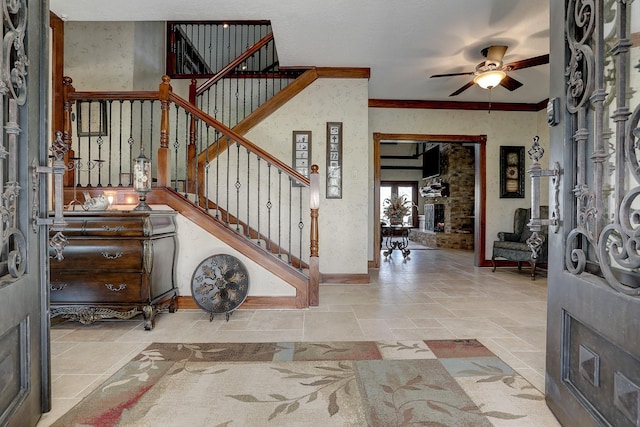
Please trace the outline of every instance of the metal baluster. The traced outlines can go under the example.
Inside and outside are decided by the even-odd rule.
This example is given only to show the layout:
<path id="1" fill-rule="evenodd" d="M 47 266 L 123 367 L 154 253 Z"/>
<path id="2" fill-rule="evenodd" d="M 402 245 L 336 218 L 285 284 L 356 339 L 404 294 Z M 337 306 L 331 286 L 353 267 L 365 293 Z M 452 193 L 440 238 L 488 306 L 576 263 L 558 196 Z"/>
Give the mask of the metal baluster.
<path id="1" fill-rule="evenodd" d="M 119 158 L 118 165 L 119 169 L 118 180 L 118 186 L 121 187 L 123 186 L 122 181 L 122 172 L 123 156 L 122 158 L 123 151 L 122 147 L 123 125 L 122 117 L 123 109 L 123 100 L 119 100 L 119 132 L 118 130 L 119 138 L 119 145 L 118 154 Z"/>
<path id="2" fill-rule="evenodd" d="M 129 167 L 130 185 L 133 185 L 133 164 L 132 166 L 133 160 L 133 145 L 135 141 L 133 137 L 133 100 L 130 100 L 130 112 L 129 116 L 130 124 L 129 129 L 130 135 L 127 141 L 129 145 Z"/>
<path id="3" fill-rule="evenodd" d="M 205 210 L 209 215 L 209 192 L 208 188 L 209 184 L 208 185 L 209 179 L 209 169 L 210 165 L 209 160 L 209 155 L 210 137 L 209 132 L 211 127 L 207 124 L 206 132 L 207 138 L 207 147 L 205 153 L 204 175 L 205 195 Z"/>
<path id="4" fill-rule="evenodd" d="M 250 159 L 251 153 L 249 149 L 246 149 L 247 157 L 247 203 L 246 207 L 247 211 L 246 218 L 246 238 L 250 238 L 250 211 L 251 213 L 250 204 L 250 182 L 251 184 L 250 175 Z"/>
<path id="5" fill-rule="evenodd" d="M 302 200 L 303 196 L 303 186 L 298 186 L 299 194 L 299 221 L 298 225 L 299 231 L 299 258 L 298 269 L 302 272 L 303 248 L 303 231 L 304 227 L 303 214 L 303 204 Z"/>
<path id="6" fill-rule="evenodd" d="M 184 164 L 185 162 L 184 175 L 184 180 L 185 184 L 184 191 L 184 197 L 188 199 L 189 178 L 188 176 L 189 164 L 189 160 L 188 151 L 190 142 L 189 135 L 191 119 L 191 114 L 185 110 L 185 157 Z"/>
<path id="7" fill-rule="evenodd" d="M 230 201 L 229 194 L 230 188 L 229 190 L 230 174 L 230 152 L 229 147 L 230 143 L 230 139 L 227 135 L 226 139 L 227 141 L 226 157 L 227 161 L 226 170 L 226 180 L 225 184 L 226 190 L 226 197 L 225 201 L 226 205 L 225 207 L 226 213 L 225 217 L 225 222 L 227 226 L 230 224 L 229 217 L 229 210 L 230 206 L 229 205 Z"/>
<path id="8" fill-rule="evenodd" d="M 240 144 L 236 141 L 236 151 L 237 155 L 236 164 L 236 181 L 235 185 L 236 189 L 236 232 L 240 232 L 239 224 L 240 214 L 239 208 L 240 204 L 240 193 L 241 183 L 239 178 L 240 160 Z"/>
<path id="9" fill-rule="evenodd" d="M 108 123 L 109 135 L 108 150 L 109 154 L 108 163 L 108 187 L 112 187 L 112 151 L 113 153 L 112 145 L 113 141 L 112 140 L 113 133 L 112 128 L 112 116 L 113 110 L 112 106 L 113 104 L 113 100 L 109 100 L 109 118 Z"/>
<path id="10" fill-rule="evenodd" d="M 178 173 L 178 151 L 180 144 L 178 137 L 179 114 L 179 110 L 177 106 L 175 106 L 175 125 L 173 130 L 175 137 L 173 145 L 174 151 L 174 169 L 173 173 L 175 177 L 174 182 L 174 191 L 178 192 L 178 182 L 179 178 Z"/>
<path id="11" fill-rule="evenodd" d="M 87 165 L 87 187 L 91 187 L 91 172 L 93 165 L 91 158 L 91 144 L 92 124 L 91 117 L 92 117 L 91 113 L 92 105 L 93 101 L 91 99 L 88 103 L 88 114 L 85 120 L 88 125 L 87 140 L 87 149 L 88 153 L 86 165 Z"/>
<path id="12" fill-rule="evenodd" d="M 195 171 L 194 169 L 195 191 L 195 204 L 200 207 L 200 198 L 198 197 L 199 191 L 199 187 L 200 179 L 199 181 L 198 160 L 198 155 L 202 149 L 202 126 L 200 120 L 197 120 L 196 124 L 197 128 L 198 141 L 197 148 L 195 155 L 194 164 Z"/>
<path id="13" fill-rule="evenodd" d="M 98 125 L 98 137 L 96 141 L 98 148 L 98 159 L 96 160 L 98 168 L 98 187 L 103 187 L 101 182 L 102 178 L 102 169 L 103 164 L 102 153 L 102 146 L 104 142 L 102 135 L 104 130 L 102 121 L 103 109 L 103 101 L 98 101 L 99 114 Z"/>
<path id="14" fill-rule="evenodd" d="M 216 185 L 215 192 L 215 201 L 216 213 L 215 218 L 220 220 L 219 201 L 219 166 L 220 156 L 219 145 L 221 136 L 217 129 L 215 132 L 216 138 L 215 136 L 216 146 L 216 170 L 215 181 Z"/>
<path id="15" fill-rule="evenodd" d="M 250 106 L 252 112 L 254 109 L 254 95 L 253 97 L 254 91 L 255 79 L 252 78 L 251 83 L 250 92 L 251 90 L 250 102 Z M 252 55 L 250 59 L 251 61 L 251 70 L 256 70 L 255 63 L 255 55 Z M 253 26 L 252 31 L 253 29 L 253 39 L 255 42 L 256 27 L 257 26 Z"/>
<path id="16" fill-rule="evenodd" d="M 153 132 L 154 128 L 153 126 L 154 106 L 155 100 L 150 100 L 150 117 L 149 138 L 149 152 L 148 156 L 150 160 L 152 165 L 153 165 L 153 157 L 154 153 L 153 146 L 153 142 L 155 139 L 153 136 Z"/>
<path id="17" fill-rule="evenodd" d="M 292 207 L 292 192 L 293 188 L 292 183 L 293 181 L 291 177 L 288 177 L 289 185 L 289 207 L 288 211 L 289 215 L 288 238 L 288 245 L 287 250 L 289 254 L 289 263 L 291 266 L 292 262 L 291 256 L 293 252 L 291 237 L 292 239 L 292 212 L 293 214 Z"/>
<path id="18" fill-rule="evenodd" d="M 268 182 L 268 186 L 267 205 L 266 203 L 267 211 L 267 249 L 271 252 L 271 210 L 272 206 L 271 199 L 271 165 L 269 162 L 267 165 Z"/>
<path id="19" fill-rule="evenodd" d="M 235 79 L 236 84 L 235 97 L 235 108 L 234 108 L 236 112 L 235 123 L 234 121 L 233 126 L 228 126 L 232 127 L 236 125 L 239 121 L 239 108 L 238 108 L 240 103 L 239 100 L 239 79 L 237 76 Z"/>
<path id="20" fill-rule="evenodd" d="M 281 242 L 282 234 L 282 179 L 282 172 L 279 168 L 278 171 L 278 213 L 277 211 L 278 217 L 278 258 L 282 259 L 282 246 Z"/>
<path id="21" fill-rule="evenodd" d="M 257 209 L 257 232 L 258 246 L 261 246 L 261 235 L 260 230 L 261 221 L 260 210 L 261 206 L 260 199 L 260 191 L 261 187 L 259 184 L 260 180 L 260 176 L 261 158 L 257 156 L 257 175 L 258 179 L 257 190 L 257 205 L 256 203 Z"/>

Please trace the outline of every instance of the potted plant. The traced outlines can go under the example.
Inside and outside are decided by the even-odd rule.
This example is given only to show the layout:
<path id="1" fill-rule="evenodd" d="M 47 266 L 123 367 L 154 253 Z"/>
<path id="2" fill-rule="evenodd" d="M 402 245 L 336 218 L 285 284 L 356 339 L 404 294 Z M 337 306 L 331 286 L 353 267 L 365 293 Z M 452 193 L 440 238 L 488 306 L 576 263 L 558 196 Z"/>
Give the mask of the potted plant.
<path id="1" fill-rule="evenodd" d="M 385 217 L 389 220 L 392 225 L 402 224 L 404 217 L 410 215 L 413 204 L 410 200 L 408 200 L 406 195 L 399 196 L 396 194 L 391 194 L 391 196 L 384 200 L 384 209 L 383 209 Z"/>

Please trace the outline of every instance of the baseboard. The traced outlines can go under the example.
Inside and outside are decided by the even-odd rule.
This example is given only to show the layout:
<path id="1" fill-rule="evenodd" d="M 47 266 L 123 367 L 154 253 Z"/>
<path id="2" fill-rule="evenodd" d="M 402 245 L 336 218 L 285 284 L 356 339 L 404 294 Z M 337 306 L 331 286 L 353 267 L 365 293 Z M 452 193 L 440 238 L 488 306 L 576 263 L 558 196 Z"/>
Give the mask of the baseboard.
<path id="1" fill-rule="evenodd" d="M 248 296 L 238 309 L 296 309 L 295 296 L 287 297 L 274 297 Z M 178 309 L 201 309 L 195 302 L 191 296 L 178 296 L 177 301 Z"/>
<path id="2" fill-rule="evenodd" d="M 514 261 L 506 260 L 495 260 L 496 267 L 517 267 L 519 262 Z M 480 267 L 493 267 L 492 260 L 485 260 L 481 263 Z M 536 263 L 536 269 L 540 268 L 541 269 L 547 269 L 547 263 L 546 262 L 542 263 Z M 528 261 L 522 261 L 521 263 L 523 269 L 526 269 L 532 267 Z"/>
<path id="3" fill-rule="evenodd" d="M 321 274 L 321 283 L 338 284 L 370 284 L 370 278 L 369 274 Z"/>

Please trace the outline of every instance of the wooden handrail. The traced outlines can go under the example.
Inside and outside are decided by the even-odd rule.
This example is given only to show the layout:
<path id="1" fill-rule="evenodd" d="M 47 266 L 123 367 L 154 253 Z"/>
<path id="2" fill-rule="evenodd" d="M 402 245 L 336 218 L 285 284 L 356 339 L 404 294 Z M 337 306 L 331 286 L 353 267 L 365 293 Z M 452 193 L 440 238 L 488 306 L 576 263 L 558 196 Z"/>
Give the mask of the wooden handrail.
<path id="1" fill-rule="evenodd" d="M 163 102 L 172 102 L 186 110 L 194 117 L 212 127 L 269 163 L 275 166 L 283 172 L 304 186 L 309 186 L 309 179 L 295 170 L 289 165 L 274 157 L 269 153 L 202 111 L 186 100 L 172 92 L 168 75 L 163 77 L 163 81 L 160 86 L 164 90 L 154 91 L 133 91 L 129 92 L 121 91 L 77 92 L 71 84 L 72 80 L 66 76 L 65 80 L 67 88 L 65 95 L 65 102 L 71 104 L 77 101 L 100 100 L 159 100 Z M 161 149 L 168 148 L 169 120 L 162 120 L 161 127 Z M 168 170 L 162 174 L 162 182 L 158 182 L 159 185 L 168 185 Z M 71 127 L 69 119 L 68 127 L 65 131 L 65 138 L 71 139 Z M 163 163 L 167 162 L 166 166 L 168 167 L 168 159 L 164 159 Z M 68 112 L 70 118 L 70 108 Z"/>
<path id="2" fill-rule="evenodd" d="M 105 100 L 159 100 L 159 91 L 115 91 L 93 92 L 77 92 L 76 91 L 68 93 L 68 99 L 71 101 Z"/>
<path id="3" fill-rule="evenodd" d="M 305 186 L 309 187 L 309 180 L 306 176 L 302 175 L 287 164 L 276 158 L 266 151 L 248 140 L 223 124 L 216 120 L 174 93 L 169 93 L 169 100 L 181 107 L 200 120 L 228 137 L 242 146 L 255 154 L 262 159 L 275 166 L 292 178 Z"/>
<path id="4" fill-rule="evenodd" d="M 201 86 L 196 89 L 196 96 L 201 94 L 218 81 L 223 78 L 234 69 L 268 43 L 273 40 L 273 33 L 271 32 L 265 36 L 255 44 L 236 58 L 223 68 L 214 76 L 205 81 Z"/>

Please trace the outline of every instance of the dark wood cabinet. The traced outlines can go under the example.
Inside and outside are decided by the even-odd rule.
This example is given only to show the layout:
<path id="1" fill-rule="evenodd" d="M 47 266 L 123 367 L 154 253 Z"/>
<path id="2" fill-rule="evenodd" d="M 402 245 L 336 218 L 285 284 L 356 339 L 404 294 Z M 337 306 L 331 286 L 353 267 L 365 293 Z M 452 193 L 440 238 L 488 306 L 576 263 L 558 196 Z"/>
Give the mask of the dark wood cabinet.
<path id="1" fill-rule="evenodd" d="M 162 311 L 176 311 L 175 263 L 177 247 L 175 211 L 159 211 L 141 212 L 104 211 L 98 212 L 69 212 L 64 214 L 68 225 L 63 232 L 69 241 L 62 253 L 64 259 L 56 261 L 52 248 L 50 263 L 50 291 L 51 317 L 61 317 L 85 323 L 107 318 L 129 319 L 139 314 L 143 314 L 145 330 L 153 329 L 155 316 Z"/>

